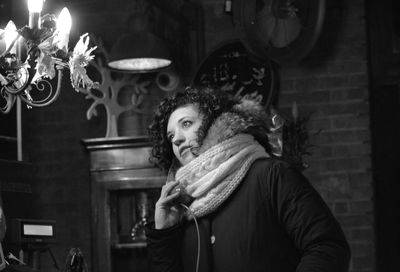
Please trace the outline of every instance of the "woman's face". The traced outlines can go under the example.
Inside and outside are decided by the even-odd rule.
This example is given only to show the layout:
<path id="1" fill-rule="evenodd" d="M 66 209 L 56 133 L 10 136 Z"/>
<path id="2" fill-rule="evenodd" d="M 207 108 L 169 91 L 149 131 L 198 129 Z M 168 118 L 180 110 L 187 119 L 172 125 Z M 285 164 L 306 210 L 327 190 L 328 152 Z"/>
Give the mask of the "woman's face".
<path id="1" fill-rule="evenodd" d="M 203 121 L 203 116 L 199 112 L 198 106 L 194 104 L 190 104 L 178 108 L 173 112 L 169 118 L 167 126 L 167 136 L 170 141 L 172 145 L 173 151 L 175 156 L 181 164 L 181 165 L 185 165 L 197 156 L 192 152 L 192 148 L 196 149 L 199 148 L 197 138 L 197 132 Z"/>

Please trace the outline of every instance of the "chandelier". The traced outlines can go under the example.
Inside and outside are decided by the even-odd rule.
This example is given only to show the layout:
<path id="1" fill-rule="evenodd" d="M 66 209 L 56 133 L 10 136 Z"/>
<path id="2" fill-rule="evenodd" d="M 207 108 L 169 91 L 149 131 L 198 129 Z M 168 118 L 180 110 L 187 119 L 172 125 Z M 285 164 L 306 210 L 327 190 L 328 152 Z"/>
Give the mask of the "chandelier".
<path id="1" fill-rule="evenodd" d="M 89 34 L 82 35 L 72 51 L 68 49 L 69 35 L 72 22 L 71 17 L 67 8 L 63 8 L 58 17 L 52 14 L 40 15 L 45 0 L 28 0 L 29 18 L 29 25 L 18 29 L 11 20 L 4 29 L 0 29 L 0 42 L 5 43 L 5 49 L 0 56 L 0 109 L 2 113 L 9 113 L 18 97 L 29 107 L 44 107 L 54 102 L 60 93 L 63 71 L 69 68 L 71 84 L 76 91 L 92 88 L 98 88 L 98 83 L 91 80 L 87 74 L 86 67 L 94 57 L 92 53 L 97 47 L 89 47 Z"/>

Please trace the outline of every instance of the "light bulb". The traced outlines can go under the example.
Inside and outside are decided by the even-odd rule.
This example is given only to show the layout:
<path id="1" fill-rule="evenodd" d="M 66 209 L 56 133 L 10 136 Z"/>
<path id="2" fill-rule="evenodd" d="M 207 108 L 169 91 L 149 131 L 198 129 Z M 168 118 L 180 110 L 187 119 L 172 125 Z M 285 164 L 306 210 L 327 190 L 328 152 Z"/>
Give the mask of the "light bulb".
<path id="1" fill-rule="evenodd" d="M 29 12 L 34 13 L 40 13 L 42 11 L 43 5 L 44 0 L 28 0 L 28 8 Z"/>
<path id="2" fill-rule="evenodd" d="M 67 8 L 65 6 L 60 13 L 60 14 L 57 20 L 57 27 L 58 35 L 57 33 L 58 41 L 58 45 L 57 45 L 59 49 L 68 48 L 69 36 L 70 31 L 72 23 L 72 20 L 69 12 Z"/>
<path id="3" fill-rule="evenodd" d="M 72 21 L 71 16 L 68 9 L 65 6 L 60 13 L 57 20 L 57 29 L 60 33 L 64 33 L 69 34 L 71 29 Z"/>
<path id="4" fill-rule="evenodd" d="M 8 49 L 11 45 L 12 43 L 17 37 L 18 36 L 17 29 L 13 21 L 9 21 L 4 31 L 5 31 L 5 35 L 4 40 L 5 38 L 6 49 Z M 9 52 L 12 53 L 16 54 L 17 42 L 15 42 L 13 47 L 11 48 Z"/>

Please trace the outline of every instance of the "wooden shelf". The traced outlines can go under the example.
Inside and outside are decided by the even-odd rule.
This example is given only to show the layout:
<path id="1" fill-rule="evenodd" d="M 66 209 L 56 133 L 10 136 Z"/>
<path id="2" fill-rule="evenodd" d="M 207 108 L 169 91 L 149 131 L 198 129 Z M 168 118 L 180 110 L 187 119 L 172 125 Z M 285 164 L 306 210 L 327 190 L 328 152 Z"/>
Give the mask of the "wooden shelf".
<path id="1" fill-rule="evenodd" d="M 90 163 L 91 185 L 92 225 L 92 231 L 93 237 L 92 241 L 93 253 L 92 270 L 99 272 L 125 271 L 126 266 L 144 269 L 143 271 L 147 271 L 146 250 L 147 242 L 132 242 L 128 239 L 120 240 L 121 236 L 129 237 L 132 226 L 136 221 L 137 211 L 136 194 L 143 190 L 147 191 L 151 205 L 155 204 L 154 200 L 166 179 L 166 174 L 152 164 L 149 160 L 151 145 L 147 137 L 137 137 L 101 138 L 81 140 L 88 153 Z M 124 270 L 114 267 L 115 263 L 123 264 Z M 122 243 L 119 241 L 127 241 Z"/>

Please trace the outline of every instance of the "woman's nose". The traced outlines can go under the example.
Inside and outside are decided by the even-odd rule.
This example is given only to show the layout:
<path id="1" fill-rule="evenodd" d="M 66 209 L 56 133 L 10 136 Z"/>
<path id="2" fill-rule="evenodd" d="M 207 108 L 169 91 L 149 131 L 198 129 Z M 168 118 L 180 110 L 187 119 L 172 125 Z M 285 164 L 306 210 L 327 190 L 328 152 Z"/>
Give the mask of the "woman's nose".
<path id="1" fill-rule="evenodd" d="M 177 133 L 174 138 L 173 140 L 173 144 L 179 147 L 182 142 L 184 142 L 185 138 L 184 137 L 181 133 Z"/>

